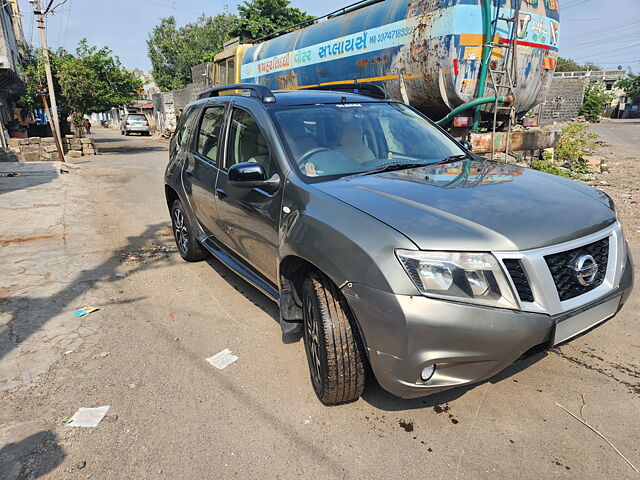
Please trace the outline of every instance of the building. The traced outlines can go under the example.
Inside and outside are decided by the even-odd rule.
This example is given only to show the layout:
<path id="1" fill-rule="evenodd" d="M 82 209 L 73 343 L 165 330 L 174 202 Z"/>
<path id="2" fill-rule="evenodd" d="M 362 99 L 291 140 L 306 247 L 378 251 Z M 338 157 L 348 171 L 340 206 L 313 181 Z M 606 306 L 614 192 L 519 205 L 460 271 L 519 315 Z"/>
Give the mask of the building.
<path id="1" fill-rule="evenodd" d="M 624 71 L 616 70 L 612 71 L 589 71 L 567 72 L 556 72 L 552 82 L 540 106 L 540 124 L 547 124 L 557 121 L 561 122 L 575 118 L 579 116 L 579 109 L 583 102 L 586 85 L 592 80 L 603 82 L 607 91 L 614 92 L 614 99 L 605 112 L 605 116 L 611 116 L 615 117 L 621 97 L 625 93 L 615 87 L 616 82 L 626 76 Z"/>
<path id="2" fill-rule="evenodd" d="M 4 131 L 14 120 L 14 106 L 13 99 L 24 87 L 24 83 L 21 77 L 23 57 L 21 51 L 21 42 L 24 42 L 24 37 L 17 0 L 0 2 L 0 26 L 2 33 L 0 40 L 0 120 L 2 124 L 2 138 L 5 138 Z"/>

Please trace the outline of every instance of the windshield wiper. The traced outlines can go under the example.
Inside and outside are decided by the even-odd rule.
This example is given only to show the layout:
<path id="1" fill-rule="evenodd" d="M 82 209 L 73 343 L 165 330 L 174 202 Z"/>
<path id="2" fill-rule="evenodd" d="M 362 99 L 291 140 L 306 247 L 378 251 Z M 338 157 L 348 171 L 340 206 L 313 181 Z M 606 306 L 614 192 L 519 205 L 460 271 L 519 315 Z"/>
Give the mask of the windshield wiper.
<path id="1" fill-rule="evenodd" d="M 342 178 L 350 178 L 369 175 L 385 172 L 421 167 L 429 164 L 426 163 L 394 163 L 386 165 L 367 171 L 348 175 Z"/>

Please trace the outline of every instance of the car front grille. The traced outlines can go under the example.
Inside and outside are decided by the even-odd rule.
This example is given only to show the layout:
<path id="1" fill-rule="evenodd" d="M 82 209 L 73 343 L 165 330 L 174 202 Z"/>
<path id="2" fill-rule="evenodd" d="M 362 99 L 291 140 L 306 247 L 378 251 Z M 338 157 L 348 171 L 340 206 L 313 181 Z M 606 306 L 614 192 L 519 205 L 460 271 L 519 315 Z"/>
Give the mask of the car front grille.
<path id="1" fill-rule="evenodd" d="M 504 259 L 503 261 L 512 280 L 521 301 L 528 302 L 533 302 L 534 298 L 532 292 L 529 282 L 525 274 L 520 260 L 514 259 Z"/>
<path id="2" fill-rule="evenodd" d="M 609 249 L 609 236 L 593 243 L 566 251 L 545 256 L 544 258 L 553 278 L 560 300 L 563 301 L 571 299 L 590 291 L 602 284 L 606 275 Z M 582 285 L 578 280 L 574 267 L 576 260 L 583 255 L 591 255 L 598 265 L 598 269 L 592 283 L 588 285 Z"/>

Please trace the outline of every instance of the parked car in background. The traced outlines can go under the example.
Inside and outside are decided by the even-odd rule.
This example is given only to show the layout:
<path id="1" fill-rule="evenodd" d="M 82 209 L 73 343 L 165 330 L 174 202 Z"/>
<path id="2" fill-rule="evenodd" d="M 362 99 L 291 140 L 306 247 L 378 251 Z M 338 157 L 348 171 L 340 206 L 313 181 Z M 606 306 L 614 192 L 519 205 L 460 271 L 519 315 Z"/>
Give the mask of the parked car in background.
<path id="1" fill-rule="evenodd" d="M 356 400 L 364 390 L 367 369 L 371 370 L 382 387 L 399 397 L 412 398 L 487 379 L 522 357 L 559 345 L 614 317 L 629 296 L 633 285 L 633 266 L 612 199 L 603 192 L 579 182 L 477 156 L 412 107 L 389 99 L 385 91 L 373 85 L 357 84 L 273 92 L 261 84 L 242 84 L 210 89 L 186 107 L 170 144 L 170 158 L 165 175 L 165 191 L 178 251 L 186 261 L 197 261 L 211 253 L 279 304 L 283 332 L 301 324 L 314 393 L 326 405 Z"/>
<path id="2" fill-rule="evenodd" d="M 149 122 L 144 114 L 131 113 L 126 115 L 121 122 L 120 126 L 121 134 L 124 135 L 128 135 L 131 133 L 138 133 L 142 135 L 150 135 Z"/>

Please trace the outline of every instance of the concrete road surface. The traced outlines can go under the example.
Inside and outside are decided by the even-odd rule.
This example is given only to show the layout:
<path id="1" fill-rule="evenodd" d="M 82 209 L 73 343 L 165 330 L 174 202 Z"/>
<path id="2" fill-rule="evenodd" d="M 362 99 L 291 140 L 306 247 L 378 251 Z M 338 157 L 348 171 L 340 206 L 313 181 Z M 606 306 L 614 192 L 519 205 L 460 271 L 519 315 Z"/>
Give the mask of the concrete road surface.
<path id="1" fill-rule="evenodd" d="M 78 159 L 79 169 L 38 163 L 23 177 L 0 178 L 0 418 L 0 478 L 184 479 L 227 478 L 547 479 L 554 478 L 605 479 L 640 478 L 607 442 L 556 405 L 585 418 L 634 464 L 640 467 L 640 341 L 638 337 L 638 294 L 614 320 L 565 346 L 519 363 L 481 385 L 410 401 L 395 398 L 371 381 L 362 399 L 345 406 L 326 408 L 317 401 L 310 384 L 302 342 L 282 343 L 276 305 L 215 260 L 191 264 L 182 261 L 174 249 L 161 178 L 167 159 L 167 143 L 144 137 L 121 137 L 117 131 L 96 129 L 95 136 L 102 155 Z M 79 408 L 109 405 L 108 414 L 96 428 L 73 428 L 61 422 Z M 204 360 L 227 347 L 240 359 L 222 371 L 215 369 Z M 73 310 L 90 304 L 100 309 L 84 317 L 76 317 Z M 639 259 L 638 243 L 631 245 Z"/>

